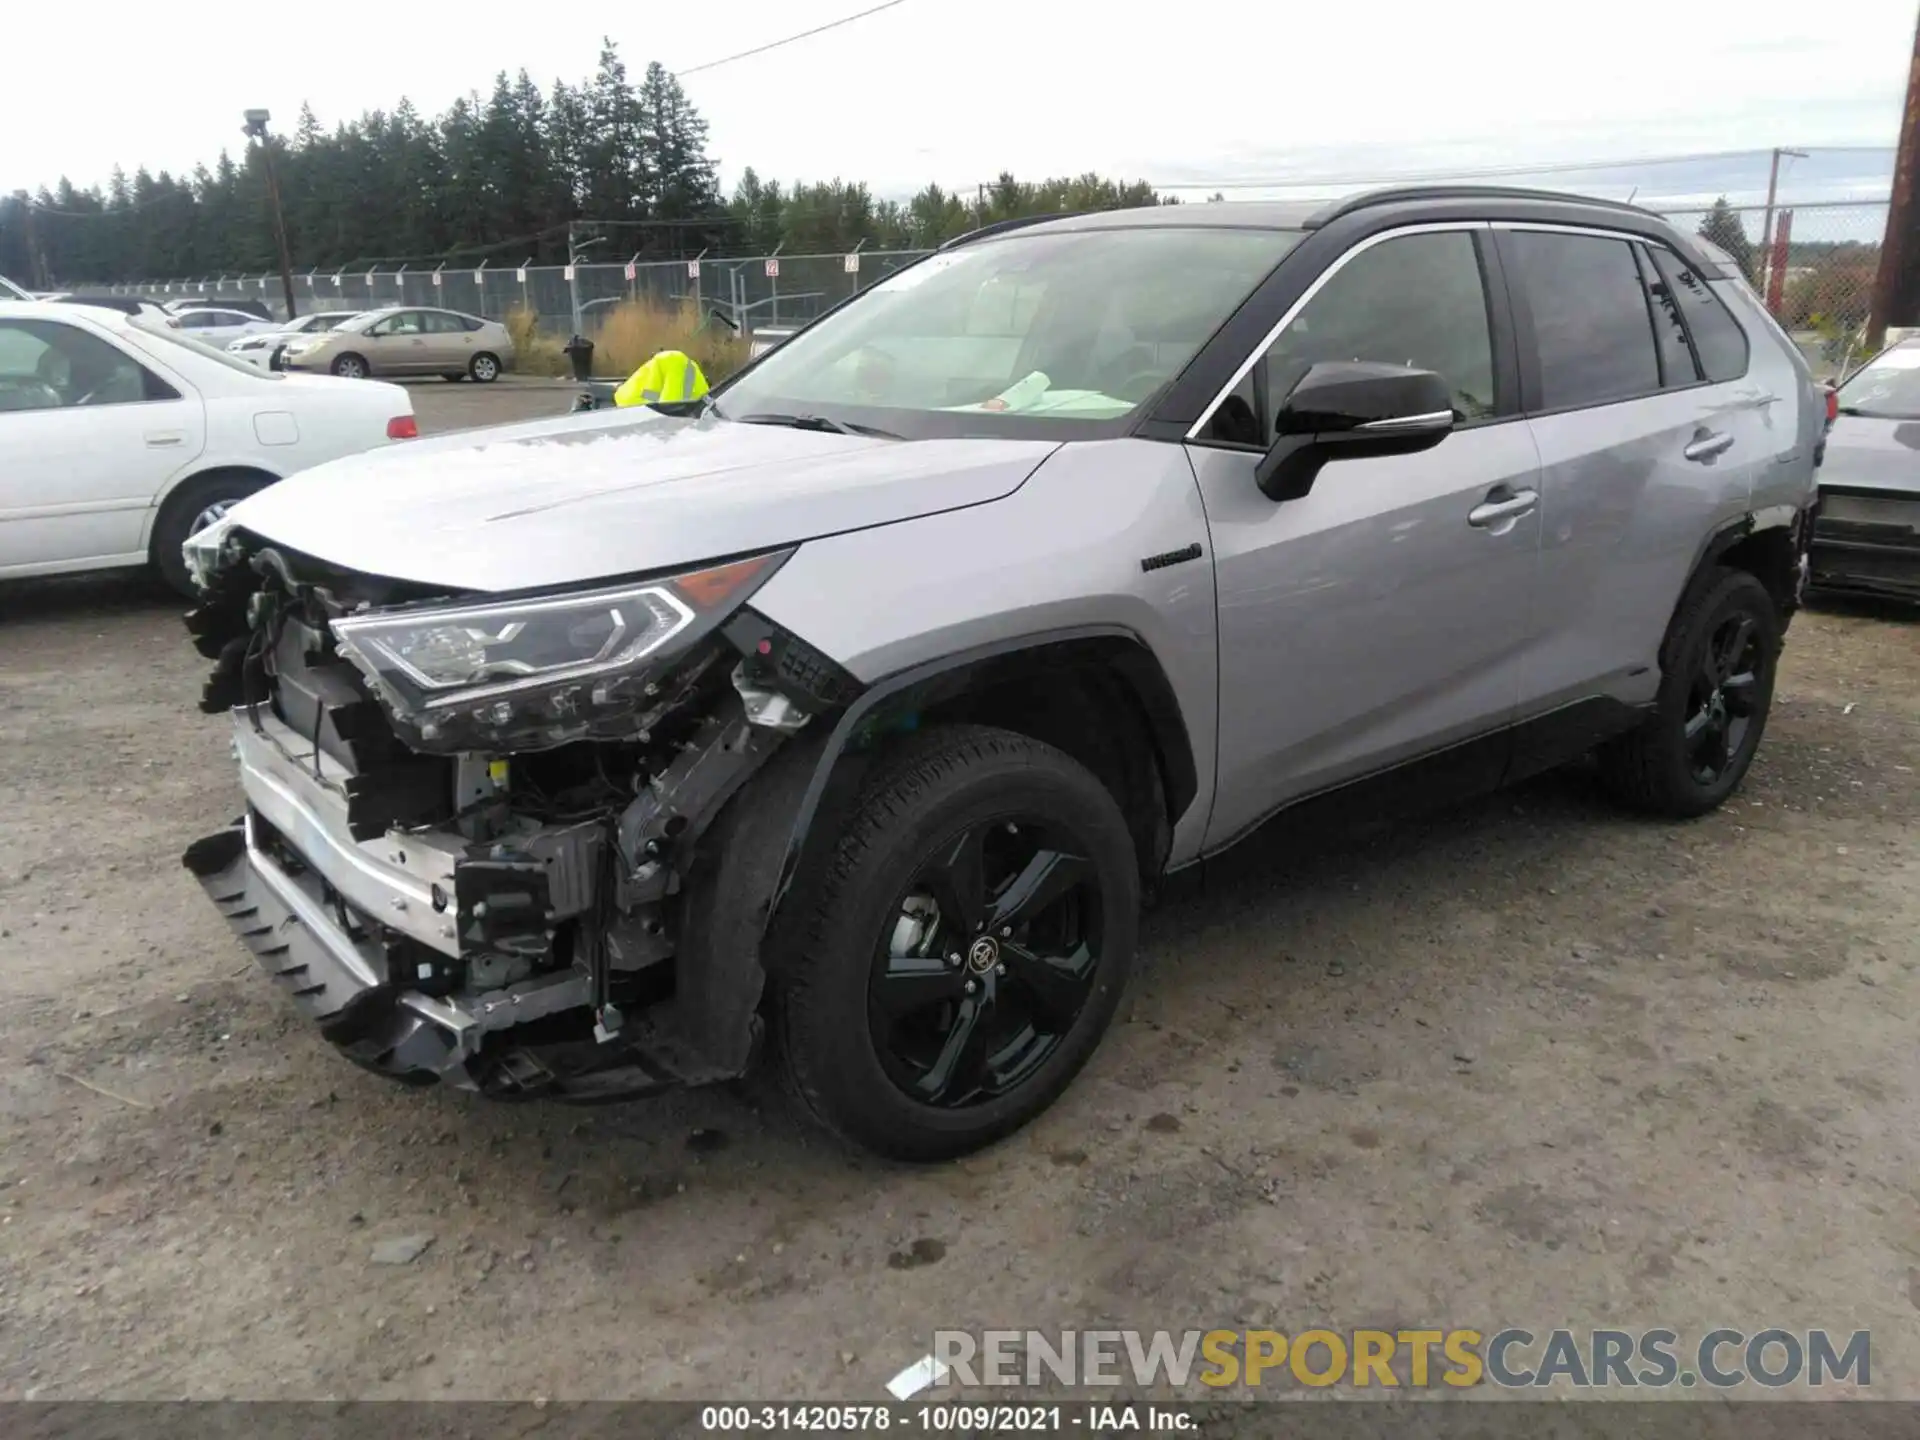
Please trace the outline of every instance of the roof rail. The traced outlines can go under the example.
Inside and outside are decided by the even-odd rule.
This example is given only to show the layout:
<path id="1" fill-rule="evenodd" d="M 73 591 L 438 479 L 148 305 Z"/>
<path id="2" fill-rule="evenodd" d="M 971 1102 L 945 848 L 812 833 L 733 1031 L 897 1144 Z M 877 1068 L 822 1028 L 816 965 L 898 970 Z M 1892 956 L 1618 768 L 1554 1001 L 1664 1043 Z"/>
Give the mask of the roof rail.
<path id="1" fill-rule="evenodd" d="M 954 249 L 976 241 L 1017 229 L 1050 221 L 1071 218 L 1087 212 L 1056 212 L 1024 217 L 1018 217 L 994 222 L 965 233 L 938 246 L 937 250 L 944 251 Z"/>
<path id="2" fill-rule="evenodd" d="M 1481 199 L 1546 201 L 1595 207 L 1649 216 L 1656 213 L 1627 203 L 1566 192 L 1533 188 L 1464 184 L 1394 186 L 1368 191 L 1333 202 L 1304 221 L 1303 229 L 1316 229 L 1355 211 L 1380 205 L 1412 200 Z"/>

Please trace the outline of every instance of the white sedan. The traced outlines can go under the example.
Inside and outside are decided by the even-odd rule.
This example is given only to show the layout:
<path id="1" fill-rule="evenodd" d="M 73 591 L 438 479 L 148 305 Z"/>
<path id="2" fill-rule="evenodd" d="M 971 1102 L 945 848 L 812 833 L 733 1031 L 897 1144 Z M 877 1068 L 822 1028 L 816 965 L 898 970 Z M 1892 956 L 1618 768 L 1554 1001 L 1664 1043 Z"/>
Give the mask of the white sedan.
<path id="1" fill-rule="evenodd" d="M 229 353 L 263 369 L 268 368 L 272 352 L 277 346 L 291 341 L 294 337 L 328 332 L 362 312 L 343 310 L 310 313 L 270 330 L 232 340 L 225 346 Z"/>
<path id="2" fill-rule="evenodd" d="M 198 306 L 175 311 L 164 323 L 171 329 L 182 331 L 194 338 L 216 346 L 223 346 L 241 338 L 265 333 L 279 328 L 283 322 L 264 318 L 246 311 L 208 306 Z"/>
<path id="3" fill-rule="evenodd" d="M 0 301 L 0 578 L 150 564 L 175 588 L 192 593 L 180 547 L 188 535 L 221 516 L 234 503 L 282 477 L 326 461 L 418 435 L 410 396 L 401 386 L 261 371 L 152 318 L 66 304 Z"/>

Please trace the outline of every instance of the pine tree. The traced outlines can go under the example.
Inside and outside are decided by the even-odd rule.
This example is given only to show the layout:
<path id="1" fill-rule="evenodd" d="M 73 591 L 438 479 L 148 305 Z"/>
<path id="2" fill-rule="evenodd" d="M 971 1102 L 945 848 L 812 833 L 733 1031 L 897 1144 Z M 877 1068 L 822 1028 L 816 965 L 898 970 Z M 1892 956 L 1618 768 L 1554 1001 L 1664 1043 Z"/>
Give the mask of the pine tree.
<path id="1" fill-rule="evenodd" d="M 1725 195 L 1719 196 L 1702 220 L 1697 233 L 1727 253 L 1750 280 L 1755 278 L 1755 247 L 1747 236 L 1740 218 L 1731 206 Z"/>

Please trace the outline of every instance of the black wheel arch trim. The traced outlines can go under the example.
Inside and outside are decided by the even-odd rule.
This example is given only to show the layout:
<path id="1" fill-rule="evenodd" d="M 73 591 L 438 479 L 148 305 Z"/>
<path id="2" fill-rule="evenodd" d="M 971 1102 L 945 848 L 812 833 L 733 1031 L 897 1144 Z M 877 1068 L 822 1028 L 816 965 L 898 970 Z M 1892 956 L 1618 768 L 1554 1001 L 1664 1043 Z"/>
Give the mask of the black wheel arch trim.
<path id="1" fill-rule="evenodd" d="M 875 682 L 845 708 L 820 749 L 808 784 L 795 807 L 775 892 L 766 914 L 770 918 L 784 899 L 833 774 L 865 723 L 886 705 L 918 692 L 917 698 L 933 703 L 963 694 L 984 682 L 998 683 L 1018 675 L 1023 665 L 1045 666 L 1048 651 L 1103 642 L 1112 648 L 1105 658 L 1140 705 L 1160 766 L 1169 827 L 1178 822 L 1198 796 L 1198 772 L 1191 739 L 1172 684 L 1152 650 L 1135 631 L 1118 625 L 1088 625 L 1033 632 L 957 652 L 895 672 Z"/>

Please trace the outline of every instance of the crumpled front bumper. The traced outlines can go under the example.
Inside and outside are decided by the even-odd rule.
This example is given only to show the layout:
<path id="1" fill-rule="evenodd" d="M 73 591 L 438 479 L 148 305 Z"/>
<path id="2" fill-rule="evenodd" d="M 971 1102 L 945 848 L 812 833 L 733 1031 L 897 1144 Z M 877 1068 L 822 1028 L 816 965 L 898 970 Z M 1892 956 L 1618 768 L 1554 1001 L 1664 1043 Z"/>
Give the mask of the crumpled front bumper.
<path id="1" fill-rule="evenodd" d="M 452 1003 L 395 988 L 386 975 L 387 957 L 363 938 L 357 938 L 341 926 L 316 874 L 293 875 L 256 842 L 255 819 L 251 814 L 235 825 L 193 843 L 183 860 L 263 970 L 335 1046 L 366 1067 L 418 1084 L 444 1077 L 472 1088 L 466 1062 L 477 1047 L 477 1018 Z"/>
<path id="2" fill-rule="evenodd" d="M 182 859 L 261 967 L 330 1041 L 360 1065 L 408 1083 L 447 1082 L 492 1092 L 547 1088 L 555 1078 L 549 1067 L 496 1033 L 591 1002 L 587 976 L 573 968 L 482 993 L 430 994 L 462 955 L 452 915 L 444 910 L 464 848 L 457 834 L 415 831 L 358 842 L 350 833 L 343 769 L 263 708 L 256 714 L 234 711 L 234 747 L 249 808 L 241 820 L 190 845 Z"/>

